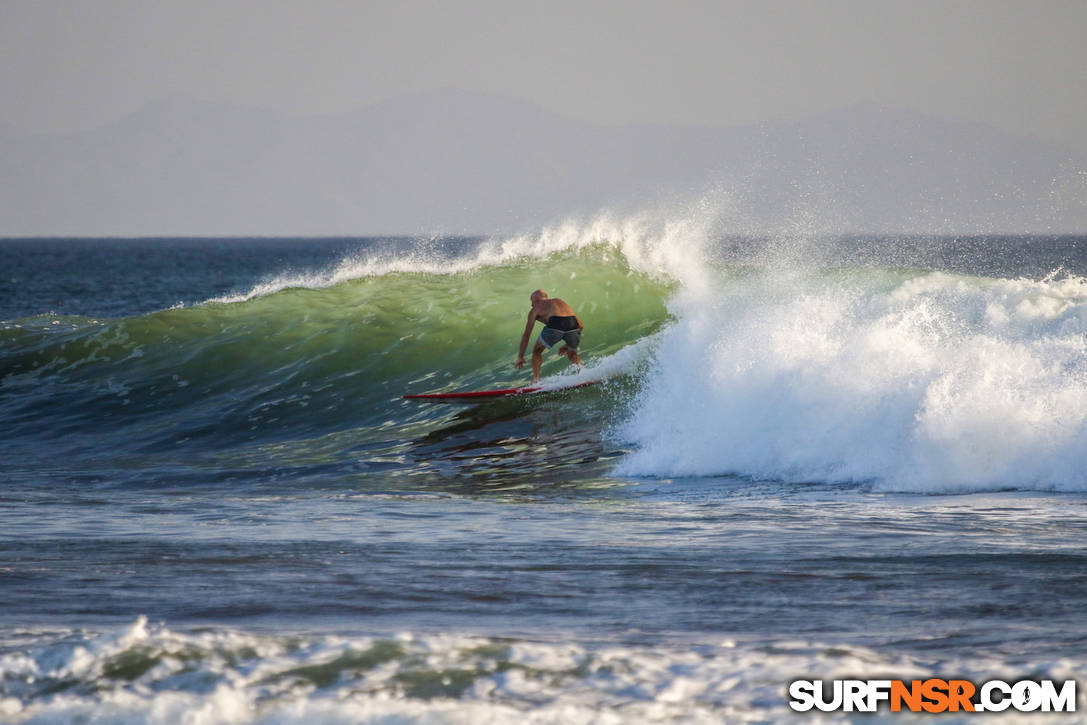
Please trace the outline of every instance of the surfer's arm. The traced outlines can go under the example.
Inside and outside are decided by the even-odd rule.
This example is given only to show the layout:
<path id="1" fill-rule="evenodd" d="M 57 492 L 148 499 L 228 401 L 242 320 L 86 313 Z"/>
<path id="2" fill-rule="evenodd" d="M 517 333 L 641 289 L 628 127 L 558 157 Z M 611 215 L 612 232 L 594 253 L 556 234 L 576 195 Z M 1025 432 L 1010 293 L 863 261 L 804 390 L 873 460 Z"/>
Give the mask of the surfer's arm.
<path id="1" fill-rule="evenodd" d="M 524 357 L 534 326 L 536 319 L 535 307 L 529 313 L 524 333 L 523 333 L 516 362 L 514 367 L 521 368 L 524 364 Z"/>

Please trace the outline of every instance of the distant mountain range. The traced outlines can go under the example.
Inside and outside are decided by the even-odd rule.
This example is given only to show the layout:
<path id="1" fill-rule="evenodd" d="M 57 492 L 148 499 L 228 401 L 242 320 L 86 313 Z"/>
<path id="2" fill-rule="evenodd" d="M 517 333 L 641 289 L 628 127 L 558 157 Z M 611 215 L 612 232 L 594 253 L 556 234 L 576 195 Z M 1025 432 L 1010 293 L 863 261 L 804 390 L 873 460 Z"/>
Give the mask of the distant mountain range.
<path id="1" fill-rule="evenodd" d="M 0 235 L 259 235 L 486 234 L 520 230 L 608 208 L 621 211 L 676 206 L 706 197 L 731 207 L 740 233 L 808 225 L 826 233 L 900 233 L 1087 232 L 1087 158 L 1070 150 L 1003 133 L 988 126 L 947 121 L 910 112 L 867 105 L 842 109 L 797 121 L 750 126 L 596 125 L 566 118 L 526 103 L 477 93 L 441 91 L 394 99 L 349 113 L 300 117 L 269 109 L 214 104 L 186 97 L 164 99 L 100 128 L 68 134 L 33 134 L 0 125 Z"/>

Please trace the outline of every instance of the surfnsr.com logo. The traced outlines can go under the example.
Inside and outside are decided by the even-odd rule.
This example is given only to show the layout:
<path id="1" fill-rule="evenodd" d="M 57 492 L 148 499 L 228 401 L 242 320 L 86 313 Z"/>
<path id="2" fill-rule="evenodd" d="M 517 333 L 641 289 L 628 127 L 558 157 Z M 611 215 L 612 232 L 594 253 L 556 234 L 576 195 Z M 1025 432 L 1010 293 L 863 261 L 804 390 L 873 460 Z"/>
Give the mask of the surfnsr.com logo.
<path id="1" fill-rule="evenodd" d="M 933 713 L 954 712 L 1000 712 L 1010 708 L 1022 712 L 1076 712 L 1076 681 L 1023 680 L 1012 683 L 992 679 L 979 685 L 967 680 L 946 680 L 934 679 L 905 681 L 901 680 L 797 680 L 789 684 L 789 705 L 794 711 L 807 712 L 814 708 L 821 711 L 874 712 L 885 702 L 893 713 L 901 711 Z"/>

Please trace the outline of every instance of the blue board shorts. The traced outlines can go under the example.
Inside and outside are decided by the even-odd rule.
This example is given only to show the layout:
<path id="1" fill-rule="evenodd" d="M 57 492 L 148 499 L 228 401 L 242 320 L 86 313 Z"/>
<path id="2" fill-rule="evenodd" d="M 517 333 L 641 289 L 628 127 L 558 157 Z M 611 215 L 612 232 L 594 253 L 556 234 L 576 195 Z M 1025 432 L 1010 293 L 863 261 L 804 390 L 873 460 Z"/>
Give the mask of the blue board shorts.
<path id="1" fill-rule="evenodd" d="M 569 331 L 565 332 L 551 328 L 544 328 L 539 337 L 539 340 L 545 347 L 550 348 L 555 344 L 561 340 L 565 342 L 567 346 L 576 350 L 579 345 L 581 337 L 580 330 Z"/>
<path id="2" fill-rule="evenodd" d="M 581 331 L 577 326 L 576 317 L 550 317 L 547 325 L 540 334 L 539 340 L 546 348 L 550 348 L 562 339 L 571 349 L 576 350 L 580 343 Z"/>

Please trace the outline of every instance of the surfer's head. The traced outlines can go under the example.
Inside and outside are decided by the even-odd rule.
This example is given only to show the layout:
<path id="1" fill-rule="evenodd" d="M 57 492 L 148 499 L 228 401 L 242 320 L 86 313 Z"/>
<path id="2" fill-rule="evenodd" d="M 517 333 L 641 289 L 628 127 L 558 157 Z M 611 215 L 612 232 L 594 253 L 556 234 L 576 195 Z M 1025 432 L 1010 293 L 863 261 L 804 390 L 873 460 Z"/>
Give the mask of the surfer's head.
<path id="1" fill-rule="evenodd" d="M 548 296 L 546 292 L 541 289 L 536 289 L 530 296 L 530 301 L 534 304 L 541 300 L 546 299 Z"/>

